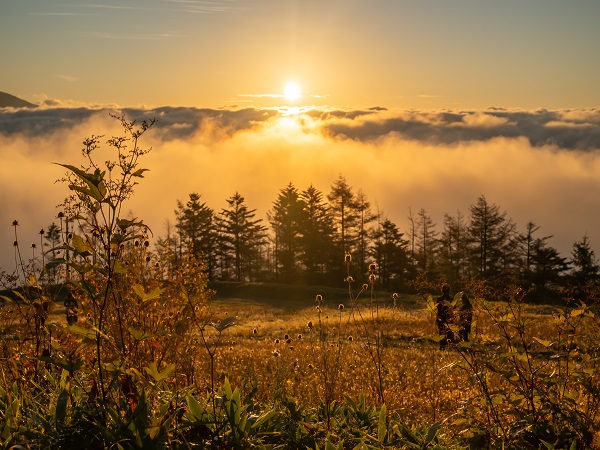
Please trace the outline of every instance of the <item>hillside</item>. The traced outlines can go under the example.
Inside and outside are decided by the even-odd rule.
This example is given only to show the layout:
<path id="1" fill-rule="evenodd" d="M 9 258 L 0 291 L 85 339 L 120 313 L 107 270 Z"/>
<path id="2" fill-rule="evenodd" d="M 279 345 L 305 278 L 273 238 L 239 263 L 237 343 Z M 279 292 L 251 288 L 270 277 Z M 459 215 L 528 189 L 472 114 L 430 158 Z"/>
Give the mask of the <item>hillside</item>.
<path id="1" fill-rule="evenodd" d="M 17 108 L 35 108 L 37 105 L 28 102 L 10 94 L 4 92 L 0 92 L 0 108 L 8 107 Z"/>

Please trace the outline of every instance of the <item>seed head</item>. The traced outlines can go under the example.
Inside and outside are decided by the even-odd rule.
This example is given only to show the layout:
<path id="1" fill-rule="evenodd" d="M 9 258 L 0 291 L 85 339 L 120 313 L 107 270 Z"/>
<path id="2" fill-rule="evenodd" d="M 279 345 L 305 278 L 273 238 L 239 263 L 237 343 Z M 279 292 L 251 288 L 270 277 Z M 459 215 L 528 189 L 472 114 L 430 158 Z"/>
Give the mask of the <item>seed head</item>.
<path id="1" fill-rule="evenodd" d="M 16 240 L 14 241 L 13 242 L 13 246 L 16 247 L 18 246 L 18 241 Z"/>
<path id="2" fill-rule="evenodd" d="M 144 241 L 144 246 L 147 247 L 150 245 L 149 241 L 147 240 Z"/>
<path id="3" fill-rule="evenodd" d="M 346 253 L 348 254 L 345 254 L 345 258 L 344 259 L 345 263 L 350 263 L 352 261 L 352 257 L 350 253 Z"/>
<path id="4" fill-rule="evenodd" d="M 31 246 L 31 248 L 35 249 L 36 248 L 36 244 L 34 243 L 32 243 Z"/>
<path id="5" fill-rule="evenodd" d="M 344 308 L 344 305 L 343 304 L 340 304 L 339 303 L 338 308 L 341 312 Z"/>
<path id="6" fill-rule="evenodd" d="M 13 226 L 17 226 L 19 225 L 18 220 L 14 220 L 12 223 Z"/>
<path id="7" fill-rule="evenodd" d="M 393 293 L 392 295 L 392 299 L 395 300 L 399 299 L 398 298 L 398 294 L 397 293 Z"/>
<path id="8" fill-rule="evenodd" d="M 353 336 L 348 336 L 348 341 L 351 342 L 353 341 Z"/>
<path id="9" fill-rule="evenodd" d="M 354 280 L 352 276 L 348 276 L 348 277 L 344 279 L 344 282 L 349 283 L 353 283 L 354 281 Z"/>
<path id="10" fill-rule="evenodd" d="M 44 235 L 45 233 L 44 229 L 42 229 L 44 228 L 40 229 L 39 233 L 40 235 Z"/>
<path id="11" fill-rule="evenodd" d="M 273 351 L 273 356 L 276 358 L 280 356 L 280 354 L 279 349 L 278 351 L 277 349 Z"/>
<path id="12" fill-rule="evenodd" d="M 374 272 L 378 269 L 377 268 L 375 263 L 371 263 L 369 266 L 369 270 L 370 272 Z"/>
<path id="13" fill-rule="evenodd" d="M 300 340 L 301 338 L 302 340 L 302 334 L 298 334 L 297 338 Z"/>
<path id="14" fill-rule="evenodd" d="M 63 212 L 59 212 L 58 214 L 58 218 L 62 218 L 64 217 L 64 213 Z"/>
<path id="15" fill-rule="evenodd" d="M 321 294 L 317 294 L 315 300 L 315 301 L 319 303 L 322 302 L 323 299 Z"/>
<path id="16" fill-rule="evenodd" d="M 369 281 L 372 283 L 374 283 L 376 279 L 376 275 L 374 274 L 370 274 L 369 277 Z"/>
<path id="17" fill-rule="evenodd" d="M 362 285 L 362 289 L 365 290 L 367 290 L 369 288 L 368 283 L 367 285 L 366 283 Z"/>
<path id="18" fill-rule="evenodd" d="M 281 341 L 277 338 L 276 340 L 275 338 L 275 344 L 279 344 L 280 342 Z"/>
<path id="19" fill-rule="evenodd" d="M 257 334 L 258 331 L 257 328 L 254 328 L 253 330 L 253 334 Z"/>
<path id="20" fill-rule="evenodd" d="M 287 339 L 285 340 L 289 339 L 289 335 L 287 334 L 285 334 L 284 337 L 284 339 Z"/>
<path id="21" fill-rule="evenodd" d="M 311 329 L 313 328 L 313 322 L 311 321 L 309 321 L 307 325 L 308 328 Z"/>
<path id="22" fill-rule="evenodd" d="M 150 262 L 151 261 L 151 257 L 150 256 L 146 256 L 145 260 L 147 261 L 145 262 Z"/>

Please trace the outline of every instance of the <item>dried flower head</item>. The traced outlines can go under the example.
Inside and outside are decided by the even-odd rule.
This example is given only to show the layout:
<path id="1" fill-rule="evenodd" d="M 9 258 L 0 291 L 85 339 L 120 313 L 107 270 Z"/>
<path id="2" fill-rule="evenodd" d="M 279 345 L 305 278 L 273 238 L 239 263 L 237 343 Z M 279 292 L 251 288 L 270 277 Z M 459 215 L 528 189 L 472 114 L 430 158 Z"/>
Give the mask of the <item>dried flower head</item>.
<path id="1" fill-rule="evenodd" d="M 398 294 L 397 293 L 393 293 L 392 295 L 392 299 L 395 300 L 399 299 L 398 298 Z"/>
<path id="2" fill-rule="evenodd" d="M 307 327 L 310 329 L 314 328 L 313 327 L 313 323 L 314 322 L 310 321 L 307 323 Z"/>
<path id="3" fill-rule="evenodd" d="M 18 246 L 18 241 L 16 240 L 13 241 L 13 246 L 16 247 Z"/>
<path id="4" fill-rule="evenodd" d="M 147 261 L 145 262 L 150 262 L 151 261 L 151 257 L 150 256 L 146 256 L 145 260 Z"/>
<path id="5" fill-rule="evenodd" d="M 17 226 L 19 225 L 18 220 L 14 220 L 12 223 L 13 226 Z"/>
<path id="6" fill-rule="evenodd" d="M 370 283 L 374 283 L 376 279 L 376 275 L 374 274 L 370 274 L 369 277 L 369 281 Z"/>
<path id="7" fill-rule="evenodd" d="M 348 336 L 348 341 L 352 342 L 353 340 L 353 336 L 349 335 L 351 336 Z"/>
<path id="8" fill-rule="evenodd" d="M 284 339 L 287 339 L 285 340 L 289 339 L 289 335 L 287 334 L 285 334 L 284 337 Z"/>
<path id="9" fill-rule="evenodd" d="M 275 344 L 279 344 L 280 342 L 280 341 L 277 337 L 275 340 Z"/>
<path id="10" fill-rule="evenodd" d="M 45 230 L 43 228 L 41 229 L 40 229 L 39 233 L 40 235 L 44 235 L 45 234 Z"/>
<path id="11" fill-rule="evenodd" d="M 321 294 L 317 294 L 315 300 L 315 301 L 319 303 L 323 301 L 323 298 Z"/>
<path id="12" fill-rule="evenodd" d="M 254 328 L 253 330 L 253 334 L 257 334 L 258 331 L 257 328 Z"/>
<path id="13" fill-rule="evenodd" d="M 352 276 L 349 276 L 343 280 L 345 281 L 343 282 L 352 283 L 354 282 L 354 280 Z"/>
<path id="14" fill-rule="evenodd" d="M 366 283 L 362 285 L 362 289 L 365 290 L 367 290 L 369 288 L 368 283 L 367 285 Z"/>
<path id="15" fill-rule="evenodd" d="M 345 258 L 344 259 L 345 263 L 350 263 L 352 261 L 352 257 L 350 253 L 346 253 L 348 254 L 345 254 Z"/>
<path id="16" fill-rule="evenodd" d="M 59 212 L 57 216 L 58 218 L 62 218 L 64 217 L 64 213 L 63 212 Z"/>
<path id="17" fill-rule="evenodd" d="M 339 304 L 338 307 L 338 308 L 341 312 L 344 308 L 344 304 Z"/>
<path id="18" fill-rule="evenodd" d="M 298 334 L 297 337 L 299 340 L 302 339 L 302 334 Z"/>
<path id="19" fill-rule="evenodd" d="M 273 356 L 276 358 L 280 356 L 280 354 L 279 349 L 278 351 L 277 349 L 273 351 Z"/>
<path id="20" fill-rule="evenodd" d="M 377 267 L 375 263 L 371 263 L 368 270 L 371 272 L 375 272 L 377 269 Z"/>

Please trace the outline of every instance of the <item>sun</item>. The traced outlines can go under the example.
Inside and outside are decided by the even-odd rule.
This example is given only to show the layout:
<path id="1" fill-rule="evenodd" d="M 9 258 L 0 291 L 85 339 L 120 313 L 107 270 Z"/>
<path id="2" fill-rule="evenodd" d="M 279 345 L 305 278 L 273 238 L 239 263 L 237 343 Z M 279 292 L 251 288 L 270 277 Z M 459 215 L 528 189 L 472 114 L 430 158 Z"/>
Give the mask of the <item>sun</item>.
<path id="1" fill-rule="evenodd" d="M 290 101 L 294 101 L 300 98 L 301 97 L 300 88 L 298 84 L 294 82 L 290 82 L 286 84 L 284 91 L 284 95 L 286 99 Z"/>

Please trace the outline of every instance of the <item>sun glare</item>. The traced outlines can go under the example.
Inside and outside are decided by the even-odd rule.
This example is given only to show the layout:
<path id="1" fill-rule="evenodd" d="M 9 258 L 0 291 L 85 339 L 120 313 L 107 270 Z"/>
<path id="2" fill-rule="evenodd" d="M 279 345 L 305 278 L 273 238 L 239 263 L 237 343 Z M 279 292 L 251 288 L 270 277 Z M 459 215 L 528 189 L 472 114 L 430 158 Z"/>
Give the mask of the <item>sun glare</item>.
<path id="1" fill-rule="evenodd" d="M 297 83 L 293 82 L 289 82 L 285 87 L 284 91 L 284 95 L 286 99 L 290 101 L 294 101 L 300 98 L 300 88 Z"/>

